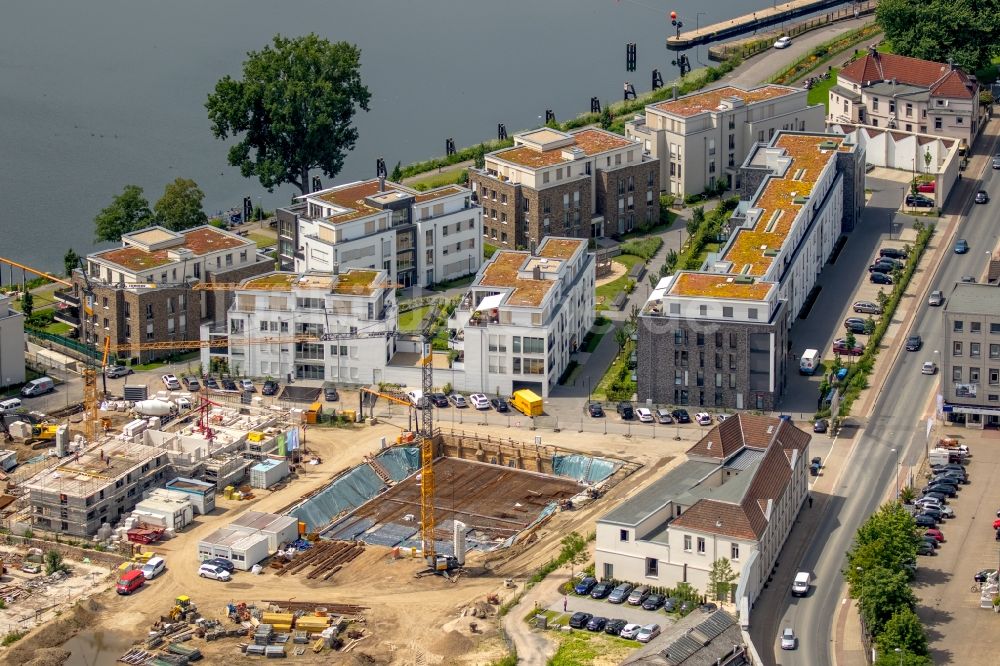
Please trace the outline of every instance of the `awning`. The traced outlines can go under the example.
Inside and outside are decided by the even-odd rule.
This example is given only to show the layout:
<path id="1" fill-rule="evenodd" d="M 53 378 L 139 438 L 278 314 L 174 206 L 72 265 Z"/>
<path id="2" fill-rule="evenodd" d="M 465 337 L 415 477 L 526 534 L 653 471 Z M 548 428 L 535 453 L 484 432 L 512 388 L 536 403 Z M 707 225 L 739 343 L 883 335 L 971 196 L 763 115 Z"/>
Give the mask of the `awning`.
<path id="1" fill-rule="evenodd" d="M 505 295 L 503 294 L 495 294 L 484 298 L 476 308 L 476 311 L 482 311 L 494 309 L 499 307 Z"/>

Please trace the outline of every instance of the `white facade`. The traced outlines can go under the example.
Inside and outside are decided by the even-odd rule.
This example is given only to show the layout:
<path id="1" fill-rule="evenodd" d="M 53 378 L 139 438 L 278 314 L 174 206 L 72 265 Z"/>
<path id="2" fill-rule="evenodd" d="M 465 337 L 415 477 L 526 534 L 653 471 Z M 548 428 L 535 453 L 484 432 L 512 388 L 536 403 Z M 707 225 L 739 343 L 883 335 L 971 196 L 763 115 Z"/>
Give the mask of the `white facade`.
<path id="1" fill-rule="evenodd" d="M 528 388 L 545 398 L 556 383 L 594 320 L 595 266 L 593 255 L 587 252 L 587 241 L 582 239 L 546 237 L 535 253 L 504 251 L 496 253 L 480 270 L 468 293 L 449 321 L 449 327 L 457 333 L 449 345 L 460 353 L 453 367 L 464 374 L 459 385 L 484 393 L 508 395 L 519 388 Z"/>
<path id="2" fill-rule="evenodd" d="M 379 381 L 383 370 L 394 352 L 394 340 L 391 334 L 396 330 L 398 315 L 395 292 L 386 271 L 354 269 L 336 274 L 315 272 L 303 274 L 278 272 L 245 281 L 237 292 L 227 317 L 228 350 L 224 354 L 233 373 L 259 377 L 314 379 L 366 384 Z M 203 348 L 201 362 L 207 366 L 212 353 L 210 348 Z M 203 326 L 202 335 L 205 339 L 216 333 Z M 275 343 L 261 343 L 273 338 Z M 300 341 L 289 341 L 297 335 Z"/>
<path id="3" fill-rule="evenodd" d="M 0 388 L 22 383 L 26 380 L 25 365 L 25 350 L 24 315 L 11 307 L 11 296 L 7 294 L 0 294 Z"/>
<path id="4" fill-rule="evenodd" d="M 296 540 L 299 536 L 297 519 L 293 516 L 273 514 L 254 511 L 247 511 L 230 523 L 229 528 L 250 535 L 263 534 L 267 539 L 269 552 L 273 553 L 283 546 Z"/>
<path id="5" fill-rule="evenodd" d="M 243 531 L 230 528 L 220 528 L 197 543 L 199 560 L 203 561 L 216 558 L 223 558 L 230 561 L 236 569 L 245 571 L 249 570 L 256 564 L 267 558 L 269 554 L 268 537 L 262 534 L 248 534 Z"/>

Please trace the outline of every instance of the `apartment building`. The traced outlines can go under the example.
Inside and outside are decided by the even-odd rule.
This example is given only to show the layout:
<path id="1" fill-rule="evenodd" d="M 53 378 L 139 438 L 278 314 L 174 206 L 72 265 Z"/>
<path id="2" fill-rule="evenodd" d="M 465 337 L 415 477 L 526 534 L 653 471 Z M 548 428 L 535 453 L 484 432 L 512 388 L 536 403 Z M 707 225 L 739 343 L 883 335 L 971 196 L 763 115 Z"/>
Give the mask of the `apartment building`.
<path id="1" fill-rule="evenodd" d="M 22 383 L 26 380 L 25 362 L 24 314 L 12 308 L 12 295 L 0 293 L 0 388 Z"/>
<path id="2" fill-rule="evenodd" d="M 228 339 L 228 346 L 202 349 L 202 364 L 208 368 L 212 357 L 224 358 L 232 374 L 265 377 L 330 380 L 365 384 L 382 382 L 382 372 L 395 350 L 395 332 L 398 315 L 395 292 L 387 271 L 352 268 L 342 272 L 338 268 L 333 272 L 275 272 L 246 280 L 237 289 L 223 329 L 203 327 L 203 338 L 221 337 Z"/>
<path id="3" fill-rule="evenodd" d="M 482 210 L 473 203 L 470 189 L 454 185 L 421 192 L 379 178 L 325 189 L 300 197 L 297 205 L 278 211 L 279 258 L 282 270 L 331 272 L 336 264 L 342 269 L 355 268 L 386 271 L 392 281 L 404 287 L 427 286 L 475 273 L 482 263 Z"/>
<path id="4" fill-rule="evenodd" d="M 469 183 L 483 210 L 483 235 L 485 242 L 502 249 L 529 250 L 539 245 L 545 236 L 585 238 L 622 235 L 642 225 L 656 223 L 659 215 L 659 164 L 645 155 L 634 141 L 598 128 L 587 128 L 567 133 L 547 127 L 514 135 L 514 147 L 486 154 L 484 169 L 469 169 Z"/>
<path id="5" fill-rule="evenodd" d="M 968 427 L 1000 426 L 1000 287 L 994 284 L 957 283 L 947 298 L 944 308 L 944 340 L 939 352 L 927 353 L 923 360 L 938 362 L 941 381 L 940 392 L 943 398 L 942 411 L 949 421 L 965 422 Z"/>
<path id="6" fill-rule="evenodd" d="M 864 207 L 864 151 L 841 136 L 781 131 L 766 145 L 755 145 L 741 166 L 741 200 L 727 226 L 728 239 L 719 252 L 710 254 L 699 271 L 681 271 L 661 279 L 643 307 L 639 318 L 637 379 L 639 400 L 667 404 L 774 410 L 785 387 L 786 366 L 795 350 L 791 349 L 787 334 L 841 233 L 854 229 Z"/>
<path id="7" fill-rule="evenodd" d="M 980 87 L 976 78 L 955 65 L 935 62 L 889 53 L 880 53 L 872 46 L 866 54 L 840 70 L 836 85 L 829 90 L 829 112 L 826 122 L 831 125 L 840 124 L 863 125 L 959 139 L 966 146 L 971 146 L 983 125 L 979 102 Z M 920 169 L 922 165 L 916 164 L 910 169 Z"/>
<path id="8" fill-rule="evenodd" d="M 732 600 L 737 603 L 742 623 L 747 623 L 750 609 L 766 583 L 808 492 L 809 434 L 795 427 L 789 420 L 740 413 L 711 428 L 687 453 L 687 460 L 596 521 L 595 571 L 600 578 L 622 580 L 644 585 L 674 587 L 684 581 L 707 595 L 712 564 L 722 558 L 728 558 L 738 581 Z"/>
<path id="9" fill-rule="evenodd" d="M 594 321 L 595 263 L 593 254 L 588 253 L 586 239 L 548 237 L 543 239 L 534 252 L 499 251 L 481 268 L 467 294 L 447 324 L 455 334 L 449 345 L 459 353 L 453 367 L 461 376 L 453 382 L 469 391 L 506 395 L 525 387 L 546 398 Z"/>
<path id="10" fill-rule="evenodd" d="M 825 113 L 823 105 L 808 105 L 806 89 L 778 85 L 765 85 L 749 89 L 729 85 L 647 105 L 644 114 L 625 124 L 626 137 L 640 144 L 644 153 L 660 163 L 660 190 L 679 197 L 714 189 L 722 181 L 729 190 L 740 188 L 739 166 L 753 145 L 771 140 L 777 131 L 823 131 Z"/>
<path id="11" fill-rule="evenodd" d="M 192 290 L 200 283 L 236 283 L 245 278 L 273 270 L 274 260 L 258 253 L 254 242 L 225 230 L 206 225 L 179 232 L 156 226 L 123 235 L 121 247 L 93 253 L 86 257 L 86 275 L 78 268 L 72 276 L 73 289 L 55 292 L 55 298 L 68 307 L 57 312 L 56 318 L 80 331 L 80 339 L 99 348 L 109 337 L 116 357 L 144 363 L 172 352 L 126 346 L 172 341 L 199 340 L 199 325 L 208 320 L 223 321 L 233 295 L 223 290 Z M 80 313 L 88 286 L 94 290 L 90 313 Z"/>

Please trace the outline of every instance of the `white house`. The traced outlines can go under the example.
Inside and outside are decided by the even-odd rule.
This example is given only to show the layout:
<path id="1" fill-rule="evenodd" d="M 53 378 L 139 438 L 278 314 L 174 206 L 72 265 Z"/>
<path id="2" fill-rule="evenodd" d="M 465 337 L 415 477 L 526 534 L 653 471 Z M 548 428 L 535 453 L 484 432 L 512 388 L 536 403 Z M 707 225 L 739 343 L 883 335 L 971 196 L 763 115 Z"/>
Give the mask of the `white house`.
<path id="1" fill-rule="evenodd" d="M 595 558 L 597 576 L 636 583 L 672 587 L 685 581 L 703 593 L 707 592 L 712 563 L 727 557 L 739 581 L 734 595 L 744 623 L 788 536 L 796 516 L 808 493 L 808 447 L 811 436 L 785 420 L 741 413 L 717 425 L 687 452 L 687 460 L 597 521 Z"/>

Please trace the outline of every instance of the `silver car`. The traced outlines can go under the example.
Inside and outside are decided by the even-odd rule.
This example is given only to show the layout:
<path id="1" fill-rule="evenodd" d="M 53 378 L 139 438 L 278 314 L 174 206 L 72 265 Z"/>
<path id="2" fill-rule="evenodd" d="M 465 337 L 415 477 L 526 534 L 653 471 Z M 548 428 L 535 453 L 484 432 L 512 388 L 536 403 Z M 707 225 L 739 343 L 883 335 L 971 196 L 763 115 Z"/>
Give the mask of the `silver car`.
<path id="1" fill-rule="evenodd" d="M 796 646 L 796 638 L 792 629 L 793 628 L 785 628 L 781 635 L 781 650 L 793 650 Z"/>
<path id="2" fill-rule="evenodd" d="M 669 424 L 673 423 L 673 419 L 669 410 L 665 409 L 657 409 L 655 413 L 655 417 L 660 424 Z"/>
<path id="3" fill-rule="evenodd" d="M 869 301 L 858 301 L 853 304 L 853 309 L 855 313 L 880 314 L 882 313 L 882 308 L 878 303 Z"/>
<path id="4" fill-rule="evenodd" d="M 943 292 L 940 290 L 933 290 L 930 294 L 928 300 L 928 305 L 933 306 L 941 306 L 944 301 Z"/>

